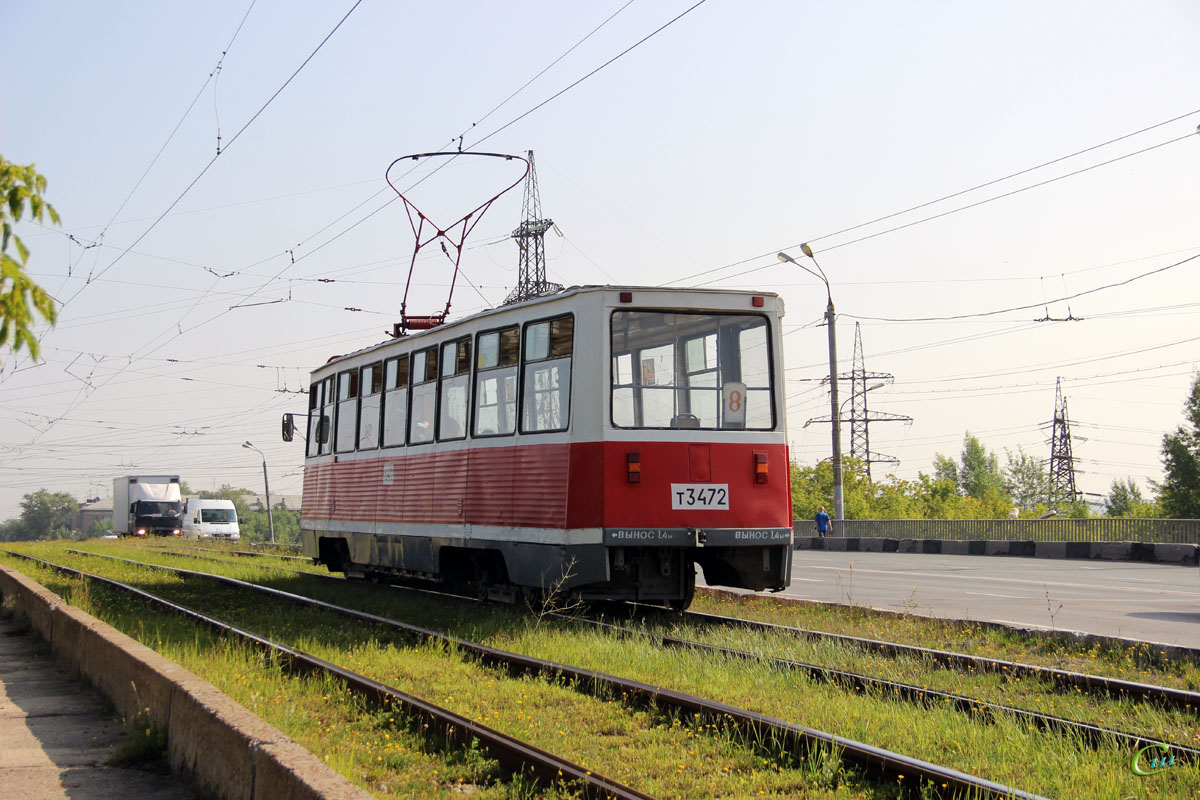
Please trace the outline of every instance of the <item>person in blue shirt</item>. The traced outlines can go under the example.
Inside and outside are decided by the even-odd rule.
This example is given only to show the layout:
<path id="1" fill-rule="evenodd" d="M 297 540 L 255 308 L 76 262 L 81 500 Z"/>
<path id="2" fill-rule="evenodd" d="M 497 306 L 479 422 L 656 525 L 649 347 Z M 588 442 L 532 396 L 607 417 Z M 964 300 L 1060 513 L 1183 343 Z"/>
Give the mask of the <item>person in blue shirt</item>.
<path id="1" fill-rule="evenodd" d="M 824 507 L 821 507 L 815 517 L 814 523 L 814 527 L 817 531 L 820 538 L 825 538 L 830 529 L 830 516 L 826 512 Z"/>

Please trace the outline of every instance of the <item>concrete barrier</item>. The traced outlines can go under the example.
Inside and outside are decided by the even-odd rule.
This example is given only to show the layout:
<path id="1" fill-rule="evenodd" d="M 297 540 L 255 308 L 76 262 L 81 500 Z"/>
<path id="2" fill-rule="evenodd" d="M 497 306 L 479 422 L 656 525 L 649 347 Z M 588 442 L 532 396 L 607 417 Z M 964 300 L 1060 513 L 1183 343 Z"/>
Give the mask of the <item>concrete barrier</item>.
<path id="1" fill-rule="evenodd" d="M 1152 547 L 1152 560 L 1159 562 L 1164 562 L 1194 565 L 1198 563 L 1197 558 L 1199 548 L 1195 545 L 1185 544 L 1155 543 Z"/>
<path id="2" fill-rule="evenodd" d="M 1082 541 L 1052 542 L 1025 540 L 953 540 L 866 538 L 825 538 L 798 536 L 795 540 L 794 549 L 837 551 L 889 552 L 955 555 L 986 555 L 1078 559 L 1134 560 L 1191 565 L 1200 564 L 1200 545 L 1132 542 L 1090 542 Z"/>
<path id="3" fill-rule="evenodd" d="M 1093 542 L 1091 545 L 1091 557 L 1107 560 L 1129 560 L 1132 558 L 1133 542 Z"/>
<path id="4" fill-rule="evenodd" d="M 115 629 L 72 606 L 16 570 L 0 565 L 0 595 L 12 599 L 16 610 L 49 643 L 59 660 L 103 693 L 122 716 L 131 721 L 140 714 L 166 732 L 168 756 L 172 768 L 192 778 L 201 790 L 228 800 L 269 800 L 292 797 L 301 800 L 368 800 L 370 795 L 352 784 L 298 744 L 224 694 L 221 690 Z"/>

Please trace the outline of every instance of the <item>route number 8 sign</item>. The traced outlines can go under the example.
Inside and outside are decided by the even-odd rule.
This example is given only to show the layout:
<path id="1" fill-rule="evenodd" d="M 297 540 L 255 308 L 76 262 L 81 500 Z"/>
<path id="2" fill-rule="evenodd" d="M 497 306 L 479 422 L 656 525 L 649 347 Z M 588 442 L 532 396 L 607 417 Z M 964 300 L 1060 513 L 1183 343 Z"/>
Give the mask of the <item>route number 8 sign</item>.
<path id="1" fill-rule="evenodd" d="M 732 427 L 736 428 L 744 426 L 746 415 L 746 384 L 739 382 L 726 382 L 723 386 L 723 427 Z"/>

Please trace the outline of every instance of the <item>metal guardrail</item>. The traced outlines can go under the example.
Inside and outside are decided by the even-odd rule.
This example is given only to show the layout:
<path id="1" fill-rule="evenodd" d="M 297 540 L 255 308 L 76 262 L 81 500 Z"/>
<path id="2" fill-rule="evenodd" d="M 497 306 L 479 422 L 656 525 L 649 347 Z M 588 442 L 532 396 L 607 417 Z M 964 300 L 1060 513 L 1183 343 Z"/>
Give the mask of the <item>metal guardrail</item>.
<path id="1" fill-rule="evenodd" d="M 1027 519 L 926 520 L 846 520 L 832 523 L 835 537 L 953 540 L 1017 540 L 1059 542 L 1080 542 L 1123 541 L 1158 543 L 1200 544 L 1200 519 L 1177 519 L 1090 518 L 1086 519 L 1052 518 L 1043 520 Z M 796 520 L 794 528 L 797 536 L 815 535 L 810 520 Z"/>

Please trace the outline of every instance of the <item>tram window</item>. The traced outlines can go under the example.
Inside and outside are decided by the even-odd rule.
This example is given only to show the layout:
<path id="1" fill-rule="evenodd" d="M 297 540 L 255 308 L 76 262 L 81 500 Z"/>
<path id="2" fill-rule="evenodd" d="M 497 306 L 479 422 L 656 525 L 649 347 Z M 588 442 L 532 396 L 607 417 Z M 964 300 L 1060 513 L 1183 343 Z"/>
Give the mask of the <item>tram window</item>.
<path id="1" fill-rule="evenodd" d="M 715 427 L 720 411 L 721 406 L 719 393 L 712 391 L 718 384 L 717 357 L 717 335 L 714 333 L 686 340 L 684 348 L 685 359 L 686 385 L 690 387 L 704 387 L 697 389 L 689 389 L 688 398 L 689 413 L 698 418 L 700 427 Z"/>
<path id="2" fill-rule="evenodd" d="M 409 356 L 405 354 L 385 361 L 383 373 L 383 447 L 402 446 L 405 440 L 409 378 Z"/>
<path id="3" fill-rule="evenodd" d="M 353 451 L 356 444 L 357 428 L 358 397 L 359 393 L 358 370 L 339 373 L 337 380 L 338 401 L 335 441 L 335 448 L 337 452 Z"/>
<path id="4" fill-rule="evenodd" d="M 359 450 L 373 449 L 379 446 L 380 420 L 383 380 L 383 371 L 380 363 L 362 367 L 360 375 L 360 387 L 361 397 L 357 446 Z"/>
<path id="5" fill-rule="evenodd" d="M 434 437 L 437 402 L 437 364 L 438 348 L 432 347 L 414 354 L 412 361 L 412 373 L 411 406 L 408 437 L 409 444 L 418 444 L 433 441 Z"/>
<path id="6" fill-rule="evenodd" d="M 673 344 L 665 344 L 660 346 L 641 351 L 639 359 L 643 402 L 643 427 L 669 427 L 676 412 L 675 348 Z"/>
<path id="7" fill-rule="evenodd" d="M 322 409 L 317 438 L 319 442 L 319 454 L 328 454 L 332 452 L 333 446 L 333 439 L 331 426 L 335 406 L 334 377 L 323 379 L 322 386 Z"/>
<path id="8" fill-rule="evenodd" d="M 508 435 L 515 431 L 516 420 L 517 373 L 519 357 L 519 330 L 516 325 L 505 329 L 480 334 L 477 339 L 477 356 L 475 386 L 475 424 L 473 435 L 477 437 Z"/>
<path id="9" fill-rule="evenodd" d="M 616 311 L 612 316 L 611 419 L 614 426 L 633 428 L 773 429 L 774 425 L 774 403 L 767 319 L 763 316 L 646 311 Z M 726 410 L 726 401 L 737 405 Z"/>
<path id="10" fill-rule="evenodd" d="M 770 371 L 770 361 L 765 326 L 739 331 L 739 351 L 741 355 L 741 382 L 746 384 L 746 412 L 745 427 L 753 429 L 772 428 L 772 413 Z"/>
<path id="11" fill-rule="evenodd" d="M 470 357 L 471 343 L 469 337 L 459 340 L 447 343 L 442 346 L 442 374 L 439 396 L 440 406 L 438 420 L 438 438 L 443 441 L 466 438 L 469 401 Z"/>
<path id="12" fill-rule="evenodd" d="M 573 346 L 573 316 L 565 315 L 554 319 L 527 325 L 525 331 L 521 431 L 525 433 L 564 430 L 568 427 L 570 407 L 571 359 Z"/>
<path id="13" fill-rule="evenodd" d="M 320 425 L 322 402 L 322 382 L 318 381 L 310 386 L 309 399 L 308 434 L 306 444 L 306 453 L 309 458 L 319 455 L 318 433 Z"/>

